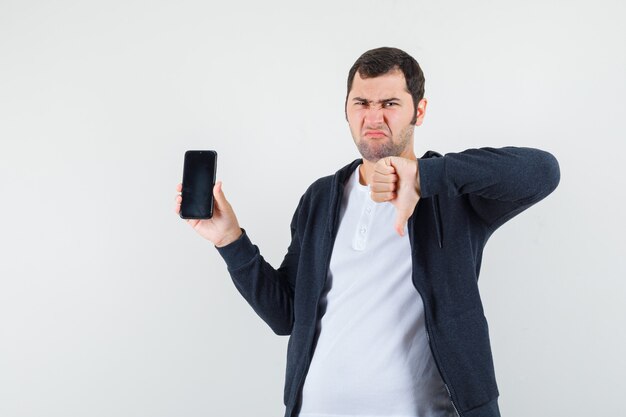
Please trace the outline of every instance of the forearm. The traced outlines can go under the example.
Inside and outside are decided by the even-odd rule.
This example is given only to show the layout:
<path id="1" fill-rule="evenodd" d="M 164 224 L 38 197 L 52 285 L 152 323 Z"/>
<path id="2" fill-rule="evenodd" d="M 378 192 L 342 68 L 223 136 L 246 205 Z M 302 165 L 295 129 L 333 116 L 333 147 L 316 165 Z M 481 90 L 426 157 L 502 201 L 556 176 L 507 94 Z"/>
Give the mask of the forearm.
<path id="1" fill-rule="evenodd" d="M 505 147 L 503 148 L 488 148 L 470 149 L 457 153 L 449 153 L 442 157 L 420 159 L 418 165 L 421 197 L 426 198 L 438 195 L 452 197 L 464 195 L 469 208 L 486 226 L 493 230 L 508 220 L 547 196 L 556 188 L 560 180 L 560 171 L 558 162 L 552 154 L 539 149 L 519 147 Z"/>
<path id="2" fill-rule="evenodd" d="M 554 190 L 559 183 L 560 173 L 558 162 L 552 154 L 539 149 L 519 147 L 506 147 L 502 148 L 488 148 L 470 149 L 457 153 L 449 153 L 440 158 L 419 159 L 419 180 L 421 197 L 428 197 L 442 193 L 451 196 L 463 194 L 475 194 L 488 199 L 503 201 L 522 201 L 540 199 Z"/>
<path id="3" fill-rule="evenodd" d="M 225 246 L 216 248 L 225 261 L 232 279 L 237 289 L 261 318 L 269 325 L 276 334 L 290 334 L 293 323 L 293 296 L 286 274 L 287 268 L 283 264 L 279 270 L 274 269 L 260 254 L 258 247 L 253 245 L 246 233 L 242 229 L 242 234 L 236 240 Z"/>

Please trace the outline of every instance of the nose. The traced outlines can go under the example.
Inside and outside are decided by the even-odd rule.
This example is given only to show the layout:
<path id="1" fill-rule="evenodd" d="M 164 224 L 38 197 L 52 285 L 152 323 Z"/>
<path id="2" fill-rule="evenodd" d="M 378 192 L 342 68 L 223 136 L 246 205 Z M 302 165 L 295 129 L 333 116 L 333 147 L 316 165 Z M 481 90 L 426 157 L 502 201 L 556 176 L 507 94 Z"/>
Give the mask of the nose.
<path id="1" fill-rule="evenodd" d="M 365 121 L 367 125 L 371 125 L 376 126 L 380 124 L 384 121 L 384 116 L 383 118 L 384 113 L 383 111 L 382 106 L 372 105 L 367 109 L 365 116 Z"/>

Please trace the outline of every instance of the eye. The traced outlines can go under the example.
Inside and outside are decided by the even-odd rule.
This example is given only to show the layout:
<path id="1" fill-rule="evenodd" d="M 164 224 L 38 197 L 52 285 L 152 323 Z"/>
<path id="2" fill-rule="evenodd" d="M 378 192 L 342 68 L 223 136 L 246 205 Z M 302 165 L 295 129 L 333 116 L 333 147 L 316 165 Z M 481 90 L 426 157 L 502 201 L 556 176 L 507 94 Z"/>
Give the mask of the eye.
<path id="1" fill-rule="evenodd" d="M 387 107 L 391 107 L 397 105 L 397 103 L 395 102 L 388 102 L 384 103 L 384 106 Z"/>

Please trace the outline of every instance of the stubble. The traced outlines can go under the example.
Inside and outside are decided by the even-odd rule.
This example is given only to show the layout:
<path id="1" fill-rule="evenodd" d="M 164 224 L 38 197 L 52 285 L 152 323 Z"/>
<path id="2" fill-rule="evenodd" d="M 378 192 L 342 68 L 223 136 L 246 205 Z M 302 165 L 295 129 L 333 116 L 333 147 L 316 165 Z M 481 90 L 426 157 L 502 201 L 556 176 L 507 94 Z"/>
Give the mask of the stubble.
<path id="1" fill-rule="evenodd" d="M 415 125 L 409 125 L 400 132 L 395 140 L 391 137 L 386 137 L 383 139 L 379 139 L 365 138 L 361 137 L 357 144 L 358 149 L 363 158 L 371 162 L 376 162 L 380 159 L 391 156 L 400 156 L 405 150 L 411 141 L 412 133 L 414 129 Z"/>

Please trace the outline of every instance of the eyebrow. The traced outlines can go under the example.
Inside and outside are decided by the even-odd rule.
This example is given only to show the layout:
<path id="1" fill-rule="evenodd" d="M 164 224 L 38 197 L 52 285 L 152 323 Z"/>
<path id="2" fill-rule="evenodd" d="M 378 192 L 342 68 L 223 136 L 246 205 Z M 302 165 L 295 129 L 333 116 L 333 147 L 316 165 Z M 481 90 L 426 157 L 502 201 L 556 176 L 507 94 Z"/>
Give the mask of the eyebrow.
<path id="1" fill-rule="evenodd" d="M 393 101 L 402 101 L 398 98 L 394 98 L 396 97 L 387 99 L 379 100 L 378 103 L 381 104 L 382 104 Z M 368 100 L 364 98 L 359 97 L 355 97 L 352 101 L 362 101 L 368 103 L 366 104 L 371 104 L 372 102 L 372 100 Z"/>

